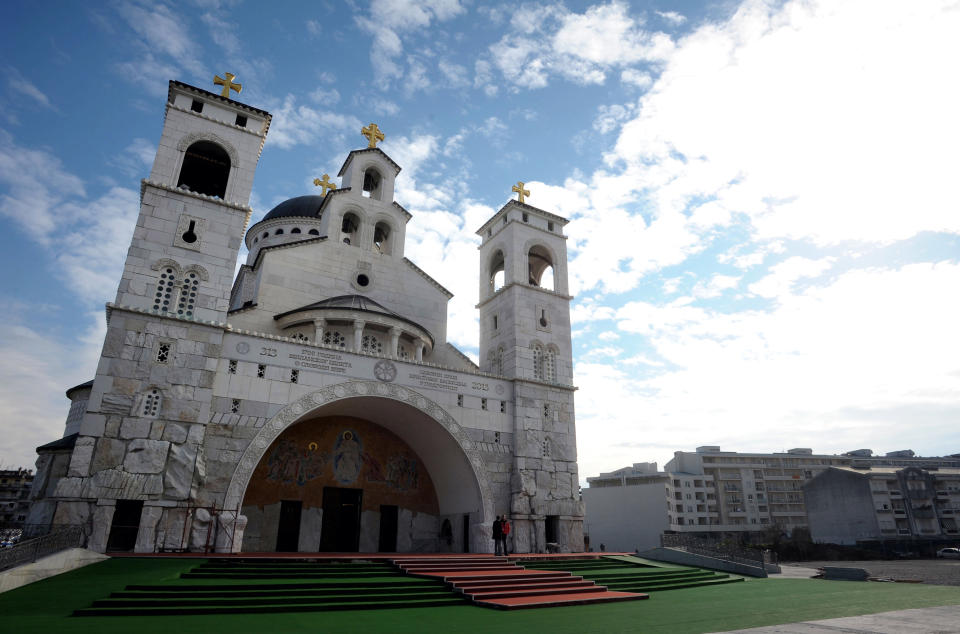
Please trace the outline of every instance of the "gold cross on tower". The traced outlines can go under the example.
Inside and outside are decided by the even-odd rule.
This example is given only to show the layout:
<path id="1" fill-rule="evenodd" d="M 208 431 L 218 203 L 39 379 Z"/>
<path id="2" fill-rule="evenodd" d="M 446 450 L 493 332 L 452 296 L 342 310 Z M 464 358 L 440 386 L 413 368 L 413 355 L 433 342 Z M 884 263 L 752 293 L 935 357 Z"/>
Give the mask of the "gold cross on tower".
<path id="1" fill-rule="evenodd" d="M 314 179 L 313 184 L 316 186 L 323 188 L 323 196 L 326 196 L 328 190 L 335 190 L 338 188 L 334 184 L 329 181 L 329 174 L 323 174 L 322 180 L 317 178 Z"/>
<path id="2" fill-rule="evenodd" d="M 524 203 L 524 197 L 530 196 L 530 191 L 524 188 L 525 183 L 518 180 L 517 185 L 513 186 L 511 191 L 518 194 L 518 202 Z"/>
<path id="3" fill-rule="evenodd" d="M 233 82 L 236 76 L 233 73 L 225 72 L 226 79 L 221 78 L 219 75 L 215 75 L 213 82 L 214 84 L 223 86 L 221 96 L 228 98 L 230 97 L 230 91 L 233 90 L 239 94 L 242 90 L 242 84 Z"/>
<path id="4" fill-rule="evenodd" d="M 362 128 L 361 133 L 364 136 L 368 138 L 369 143 L 368 148 L 375 148 L 378 141 L 384 141 L 385 137 L 382 131 L 379 130 L 378 126 L 374 123 L 370 123 L 369 125 Z"/>

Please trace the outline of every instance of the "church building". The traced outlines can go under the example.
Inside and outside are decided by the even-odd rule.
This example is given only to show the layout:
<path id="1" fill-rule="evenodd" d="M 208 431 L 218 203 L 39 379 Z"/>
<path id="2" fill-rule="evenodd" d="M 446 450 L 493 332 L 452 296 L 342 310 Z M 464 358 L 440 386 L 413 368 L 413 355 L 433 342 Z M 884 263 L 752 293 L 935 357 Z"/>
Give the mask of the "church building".
<path id="1" fill-rule="evenodd" d="M 492 525 L 497 515 L 510 515 L 514 552 L 583 551 L 583 509 L 578 492 L 565 219 L 524 202 L 524 187 L 479 229 L 479 367 L 447 340 L 447 305 L 453 294 L 404 255 L 406 226 L 417 220 L 393 198 L 400 167 L 376 144 L 385 137 L 374 123 L 362 129 L 366 147 L 349 152 L 334 182 L 324 174 L 315 193 L 282 201 L 252 227 L 249 201 L 254 175 L 271 121 L 270 113 L 231 99 L 234 75 L 226 74 L 222 95 L 171 80 L 162 132 L 151 174 L 141 182 L 140 211 L 114 301 L 106 307 L 107 331 L 94 380 L 67 390 L 72 403 L 63 438 L 40 447 L 29 524 L 85 526 L 89 548 L 99 551 L 334 552 L 493 552 Z M 237 267 L 241 244 L 247 248 L 246 260 Z"/>

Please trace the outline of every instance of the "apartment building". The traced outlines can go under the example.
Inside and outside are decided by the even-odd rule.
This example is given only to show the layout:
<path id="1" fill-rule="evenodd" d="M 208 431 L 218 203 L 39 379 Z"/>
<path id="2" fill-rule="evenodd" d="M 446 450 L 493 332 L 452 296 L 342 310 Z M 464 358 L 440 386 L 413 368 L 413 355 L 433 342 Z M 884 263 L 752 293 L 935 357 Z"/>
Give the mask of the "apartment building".
<path id="1" fill-rule="evenodd" d="M 804 489 L 811 536 L 815 541 L 844 544 L 854 544 L 859 541 L 897 539 L 955 540 L 960 533 L 957 518 L 960 514 L 960 468 L 939 468 L 925 469 L 912 466 L 900 469 L 893 467 L 876 467 L 865 470 L 846 467 L 832 467 L 805 484 Z"/>
<path id="2" fill-rule="evenodd" d="M 724 452 L 717 446 L 700 446 L 693 452 L 677 451 L 661 472 L 655 463 L 637 463 L 629 467 L 587 478 L 588 488 L 583 490 L 587 527 L 592 545 L 604 543 L 608 549 L 632 550 L 658 546 L 660 532 L 711 534 L 757 532 L 775 526 L 788 533 L 809 526 L 804 485 L 828 470 L 836 468 L 861 469 L 960 469 L 960 455 L 941 457 L 918 457 L 911 450 L 898 451 L 875 457 L 870 449 L 860 449 L 840 455 L 816 454 L 810 448 L 795 448 L 779 453 Z"/>
<path id="3" fill-rule="evenodd" d="M 32 470 L 22 469 L 0 470 L 0 529 L 18 529 L 22 527 L 26 519 L 30 504 L 29 495 L 34 478 Z"/>

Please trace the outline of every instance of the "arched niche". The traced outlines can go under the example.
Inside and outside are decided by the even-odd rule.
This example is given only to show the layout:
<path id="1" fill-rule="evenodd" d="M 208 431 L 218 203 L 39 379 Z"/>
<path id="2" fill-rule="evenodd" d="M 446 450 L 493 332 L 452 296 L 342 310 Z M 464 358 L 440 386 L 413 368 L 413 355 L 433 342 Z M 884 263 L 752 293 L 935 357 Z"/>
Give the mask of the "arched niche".
<path id="1" fill-rule="evenodd" d="M 221 145 L 209 140 L 198 140 L 187 147 L 183 159 L 176 187 L 184 187 L 194 192 L 225 199 L 232 163 L 229 153 Z"/>
<path id="2" fill-rule="evenodd" d="M 554 290 L 554 263 L 553 256 L 547 248 L 541 245 L 534 245 L 529 250 L 527 255 L 528 265 L 528 280 L 529 284 L 551 290 Z"/>
<path id="3" fill-rule="evenodd" d="M 375 226 L 374 231 L 374 238 L 373 242 L 375 251 L 381 254 L 388 255 L 392 253 L 392 247 L 393 233 L 391 225 L 384 221 L 378 221 Z"/>
<path id="4" fill-rule="evenodd" d="M 488 269 L 489 290 L 490 294 L 494 293 L 504 286 L 505 282 L 505 258 L 502 250 L 497 249 L 491 257 Z"/>

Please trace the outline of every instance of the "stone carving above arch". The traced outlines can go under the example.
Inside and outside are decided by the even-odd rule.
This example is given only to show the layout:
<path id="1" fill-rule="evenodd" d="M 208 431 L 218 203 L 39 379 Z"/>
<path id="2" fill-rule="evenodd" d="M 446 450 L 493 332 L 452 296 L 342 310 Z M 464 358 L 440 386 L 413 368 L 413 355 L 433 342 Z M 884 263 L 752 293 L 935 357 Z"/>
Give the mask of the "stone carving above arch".
<path id="1" fill-rule="evenodd" d="M 183 271 L 184 276 L 188 273 L 192 272 L 196 272 L 202 281 L 208 281 L 210 276 L 207 270 L 203 266 L 196 264 L 192 264 L 185 267 Z"/>
<path id="2" fill-rule="evenodd" d="M 224 149 L 230 157 L 232 169 L 239 164 L 239 154 L 235 148 L 227 141 L 221 137 L 211 132 L 204 131 L 202 132 L 193 132 L 182 137 L 177 146 L 178 151 L 182 154 L 195 142 L 204 140 L 215 143 Z"/>
<path id="3" fill-rule="evenodd" d="M 343 399 L 361 397 L 387 398 L 417 408 L 435 421 L 454 438 L 468 459 L 480 490 L 484 525 L 493 521 L 493 497 L 484 469 L 484 463 L 479 451 L 453 417 L 434 401 L 407 387 L 375 381 L 349 381 L 324 388 L 305 395 L 283 408 L 262 427 L 246 448 L 232 476 L 224 498 L 223 509 L 239 512 L 247 486 L 254 471 L 271 443 L 287 428 L 317 408 Z"/>
<path id="4" fill-rule="evenodd" d="M 173 269 L 178 279 L 181 272 L 181 266 L 175 261 L 168 258 L 161 258 L 153 263 L 151 266 L 152 270 L 158 271 L 163 268 L 169 268 Z"/>

